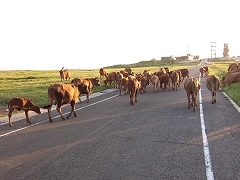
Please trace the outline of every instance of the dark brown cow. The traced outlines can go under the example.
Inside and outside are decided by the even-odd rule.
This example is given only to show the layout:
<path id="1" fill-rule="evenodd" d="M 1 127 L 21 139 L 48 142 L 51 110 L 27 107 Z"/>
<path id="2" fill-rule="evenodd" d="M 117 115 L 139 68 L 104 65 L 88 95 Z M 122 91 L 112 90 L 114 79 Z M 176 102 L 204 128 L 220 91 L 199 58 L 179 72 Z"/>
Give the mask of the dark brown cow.
<path id="1" fill-rule="evenodd" d="M 49 121 L 52 122 L 53 122 L 51 115 L 51 109 L 53 102 L 54 101 L 57 106 L 56 109 L 59 113 L 60 117 L 61 115 L 62 120 L 65 120 L 65 118 L 62 113 L 61 107 L 65 104 L 70 104 L 71 106 L 71 110 L 69 114 L 67 116 L 67 120 L 72 114 L 73 113 L 76 118 L 77 116 L 75 110 L 77 100 L 78 100 L 81 93 L 81 92 L 85 92 L 87 89 L 86 85 L 85 87 L 79 84 L 80 85 L 72 84 L 52 84 L 48 89 L 48 105 L 43 107 L 44 108 L 48 110 Z"/>
<path id="2" fill-rule="evenodd" d="M 38 105 L 34 105 L 29 99 L 25 98 L 14 98 L 10 100 L 8 104 L 8 108 L 9 110 L 8 114 L 9 122 L 10 127 L 14 126 L 13 125 L 11 121 L 12 113 L 14 110 L 15 109 L 19 110 L 17 111 L 24 110 L 25 112 L 25 114 L 27 123 L 31 124 L 31 123 L 28 113 L 29 110 L 36 112 L 37 114 L 41 114 L 40 107 L 39 109 Z"/>
<path id="3" fill-rule="evenodd" d="M 169 74 L 163 74 L 160 78 L 160 88 L 161 88 L 165 91 L 167 89 L 167 85 L 170 92 L 170 85 L 171 81 L 170 83 L 171 80 Z"/>
<path id="4" fill-rule="evenodd" d="M 84 78 L 86 79 L 75 78 L 70 82 L 73 84 L 78 84 L 76 85 L 81 84 L 82 86 L 86 86 L 87 87 L 86 91 L 81 93 L 82 94 L 86 94 L 87 98 L 86 97 L 86 102 L 90 102 L 90 98 L 89 97 L 92 92 L 93 87 L 96 86 L 100 86 L 100 79 L 97 77 L 93 78 Z M 79 100 L 81 103 L 81 100 L 79 96 Z"/>
<path id="5" fill-rule="evenodd" d="M 99 72 L 100 76 L 100 80 L 103 80 L 105 77 L 106 79 L 107 73 L 104 68 L 100 68 Z"/>
<path id="6" fill-rule="evenodd" d="M 172 86 L 172 90 L 177 90 L 179 86 L 180 81 L 180 77 L 178 72 L 176 71 L 174 71 L 172 72 L 170 78 L 171 76 Z"/>
<path id="7" fill-rule="evenodd" d="M 220 86 L 220 81 L 218 76 L 216 75 L 210 75 L 206 81 L 206 87 L 211 91 L 212 95 L 212 104 L 216 103 L 216 92 L 219 90 Z"/>
<path id="8" fill-rule="evenodd" d="M 223 87 L 226 85 L 230 86 L 233 82 L 234 83 L 239 82 L 240 84 L 240 72 L 236 72 L 234 73 L 230 73 L 223 77 L 222 82 Z"/>
<path id="9" fill-rule="evenodd" d="M 64 69 L 64 67 L 59 71 L 61 80 L 62 84 L 63 83 L 65 79 L 66 81 L 70 80 L 70 75 L 71 77 L 70 72 L 70 70 L 66 69 Z"/>
<path id="10" fill-rule="evenodd" d="M 183 68 L 178 70 L 181 71 L 182 76 L 181 81 L 183 81 L 186 77 L 189 78 L 189 70 L 187 68 Z"/>
<path id="11" fill-rule="evenodd" d="M 138 81 L 136 77 L 133 76 L 129 77 L 129 78 L 127 82 L 128 92 L 130 95 L 130 103 L 132 106 L 135 98 L 135 102 L 137 102 L 137 96 L 138 90 L 139 90 L 141 86 L 139 81 Z"/>
<path id="12" fill-rule="evenodd" d="M 187 94 L 188 102 L 188 109 L 190 109 L 190 106 L 193 107 L 193 111 L 196 111 L 196 106 L 198 106 L 197 102 L 196 98 L 197 100 L 197 95 L 200 89 L 200 83 L 197 78 L 192 77 L 191 78 L 187 78 L 184 83 L 184 88 Z M 191 103 L 190 100 L 190 95 L 191 97 Z"/>

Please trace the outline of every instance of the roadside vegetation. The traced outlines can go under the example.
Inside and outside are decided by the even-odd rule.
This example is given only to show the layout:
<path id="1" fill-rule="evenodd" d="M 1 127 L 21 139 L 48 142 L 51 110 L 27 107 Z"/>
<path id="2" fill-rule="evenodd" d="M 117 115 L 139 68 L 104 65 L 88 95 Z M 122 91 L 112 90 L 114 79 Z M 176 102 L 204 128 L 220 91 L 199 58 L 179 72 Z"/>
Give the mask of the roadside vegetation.
<path id="1" fill-rule="evenodd" d="M 47 104 L 47 91 L 49 86 L 54 83 L 61 83 L 60 79 L 59 70 L 48 70 L 44 71 L 30 70 L 18 70 L 14 71 L 0 71 L 0 81 L 1 85 L 0 90 L 0 106 L 5 106 L 7 109 L 7 103 L 14 97 L 22 97 L 31 99 L 32 102 L 36 104 L 36 103 L 41 107 Z M 194 65 L 197 65 L 197 63 L 174 63 L 170 61 L 153 61 L 142 61 L 138 63 L 134 64 L 116 65 L 109 67 L 104 67 L 107 72 L 119 71 L 124 69 L 126 67 L 132 68 L 134 72 L 142 73 L 146 69 L 152 72 L 158 71 L 162 67 L 169 67 L 170 70 L 173 70 L 181 68 L 187 68 Z M 82 78 L 99 77 L 99 69 L 88 70 L 70 69 L 71 73 L 71 79 L 76 78 Z M 209 68 L 210 74 L 217 74 L 222 80 L 222 76 L 226 74 L 228 66 L 230 62 L 226 63 L 214 62 Z M 240 87 L 239 83 L 235 83 L 230 86 L 223 89 L 239 106 L 240 104 L 240 92 L 239 94 Z M 111 88 L 109 85 L 107 86 L 101 86 L 93 88 L 93 93 L 106 89 Z M 4 115 L 0 115 L 0 117 Z M 100 83 L 103 84 L 103 82 Z"/>

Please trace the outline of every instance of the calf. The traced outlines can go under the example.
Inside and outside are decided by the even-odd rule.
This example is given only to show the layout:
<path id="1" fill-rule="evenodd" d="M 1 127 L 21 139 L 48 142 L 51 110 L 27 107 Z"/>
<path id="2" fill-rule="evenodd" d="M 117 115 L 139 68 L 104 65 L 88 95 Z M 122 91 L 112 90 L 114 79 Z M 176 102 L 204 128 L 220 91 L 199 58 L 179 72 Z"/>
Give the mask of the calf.
<path id="1" fill-rule="evenodd" d="M 188 102 L 188 109 L 190 109 L 190 104 L 193 108 L 193 111 L 196 111 L 196 106 L 198 106 L 197 102 L 196 102 L 198 91 L 199 93 L 200 87 L 200 83 L 197 78 L 192 77 L 191 78 L 187 78 L 184 83 L 184 88 L 187 94 Z M 190 103 L 190 95 L 192 100 Z"/>
<path id="2" fill-rule="evenodd" d="M 179 73 L 177 71 L 173 71 L 171 75 L 172 86 L 172 90 L 177 90 L 180 85 L 179 86 L 180 80 Z"/>
<path id="3" fill-rule="evenodd" d="M 27 123 L 31 124 L 31 123 L 28 113 L 29 110 L 36 112 L 37 114 L 41 114 L 40 107 L 39 109 L 38 105 L 34 105 L 29 99 L 23 98 L 14 98 L 10 100 L 8 104 L 8 108 L 9 110 L 8 114 L 9 122 L 10 127 L 14 126 L 13 125 L 11 121 L 12 113 L 14 110 L 15 109 L 19 110 L 17 111 L 24 110 L 25 112 L 25 114 Z"/>
<path id="4" fill-rule="evenodd" d="M 206 87 L 211 91 L 212 95 L 212 104 L 216 103 L 216 91 L 218 91 L 220 87 L 220 81 L 218 76 L 216 75 L 210 75 L 206 81 Z"/>
<path id="5" fill-rule="evenodd" d="M 137 102 L 137 96 L 138 90 L 139 90 L 141 86 L 140 83 L 136 78 L 137 77 L 132 76 L 130 77 L 129 78 L 127 82 L 128 92 L 130 95 L 130 104 L 133 105 L 134 105 L 133 102 L 135 97 L 135 102 Z"/>
<path id="6" fill-rule="evenodd" d="M 89 101 L 90 103 L 90 95 L 92 92 L 93 87 L 96 86 L 100 86 L 100 79 L 97 77 L 93 78 L 84 78 L 86 79 L 75 78 L 70 82 L 73 84 L 77 84 L 77 85 L 81 84 L 79 85 L 86 87 L 86 91 L 81 93 L 82 94 L 86 94 L 87 98 L 86 98 L 88 103 Z M 81 103 L 81 100 L 79 96 L 79 100 Z"/>
<path id="7" fill-rule="evenodd" d="M 52 84 L 48 89 L 48 105 L 42 107 L 48 110 L 49 121 L 52 122 L 53 122 L 51 115 L 51 109 L 53 102 L 54 101 L 57 105 L 56 109 L 63 120 L 65 120 L 65 118 L 62 113 L 61 107 L 65 104 L 70 104 L 71 106 L 71 110 L 69 114 L 67 116 L 67 120 L 72 114 L 73 113 L 76 118 L 77 116 L 75 111 L 76 103 L 81 93 L 87 90 L 87 87 L 80 84 Z"/>
<path id="8" fill-rule="evenodd" d="M 70 75 L 71 77 L 70 72 L 70 70 L 66 69 L 64 69 L 64 67 L 59 71 L 60 75 L 61 81 L 63 84 L 64 80 L 68 81 L 66 80 L 70 80 Z"/>
<path id="9" fill-rule="evenodd" d="M 156 93 L 156 90 L 160 82 L 159 77 L 156 75 L 152 75 L 151 80 L 151 82 L 154 88 L 154 93 Z"/>

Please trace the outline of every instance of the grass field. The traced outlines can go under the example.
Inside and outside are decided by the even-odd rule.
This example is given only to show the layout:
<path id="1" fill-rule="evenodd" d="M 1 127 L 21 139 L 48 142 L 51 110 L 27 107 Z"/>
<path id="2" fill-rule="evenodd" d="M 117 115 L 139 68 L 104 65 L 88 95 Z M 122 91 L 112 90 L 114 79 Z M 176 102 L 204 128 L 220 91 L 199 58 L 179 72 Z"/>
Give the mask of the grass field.
<path id="1" fill-rule="evenodd" d="M 48 70 L 44 71 L 28 70 L 19 70 L 15 71 L 0 71 L 0 81 L 1 85 L 0 90 L 0 106 L 6 106 L 10 99 L 14 97 L 22 97 L 31 99 L 33 103 L 37 104 L 41 107 L 47 104 L 47 90 L 50 85 L 54 83 L 61 83 L 59 74 L 58 70 Z M 186 67 L 186 68 L 197 64 L 198 63 L 174 64 L 157 64 L 155 67 L 150 60 L 148 65 L 146 60 L 142 65 L 138 63 L 134 68 L 134 64 L 130 65 L 114 66 L 105 68 L 107 72 L 119 71 L 124 69 L 124 67 L 131 67 L 134 72 L 138 72 L 142 73 L 146 68 L 152 72 L 156 72 L 162 67 L 168 66 L 170 70 L 173 70 Z M 90 70 L 86 70 L 70 69 L 71 73 L 71 79 L 76 78 L 74 77 L 80 78 L 99 77 L 99 69 Z M 209 67 L 210 74 L 217 74 L 220 78 L 226 73 L 229 63 L 215 63 Z M 230 86 L 230 88 L 224 88 L 228 95 L 240 106 L 240 102 L 239 83 L 235 83 Z M 106 89 L 111 88 L 110 86 L 102 86 L 93 88 L 93 93 Z M 0 117 L 2 116 L 0 113 Z"/>

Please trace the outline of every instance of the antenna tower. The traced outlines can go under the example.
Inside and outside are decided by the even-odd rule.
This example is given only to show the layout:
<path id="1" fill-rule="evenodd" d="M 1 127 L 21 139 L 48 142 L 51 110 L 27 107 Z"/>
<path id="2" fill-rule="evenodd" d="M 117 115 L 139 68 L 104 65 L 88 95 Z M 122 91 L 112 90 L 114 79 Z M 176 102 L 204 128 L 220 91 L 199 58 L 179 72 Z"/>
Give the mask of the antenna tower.
<path id="1" fill-rule="evenodd" d="M 211 59 L 216 58 L 216 42 L 211 42 Z"/>

